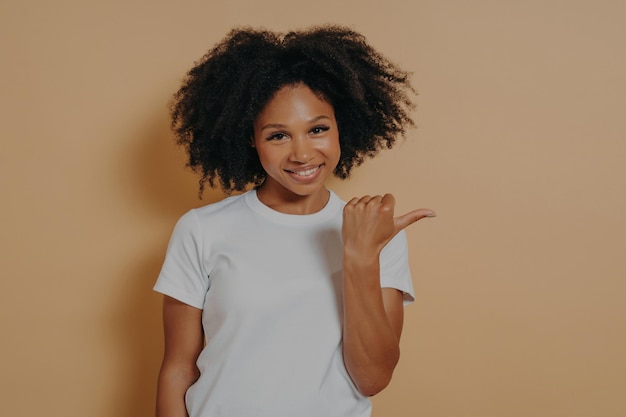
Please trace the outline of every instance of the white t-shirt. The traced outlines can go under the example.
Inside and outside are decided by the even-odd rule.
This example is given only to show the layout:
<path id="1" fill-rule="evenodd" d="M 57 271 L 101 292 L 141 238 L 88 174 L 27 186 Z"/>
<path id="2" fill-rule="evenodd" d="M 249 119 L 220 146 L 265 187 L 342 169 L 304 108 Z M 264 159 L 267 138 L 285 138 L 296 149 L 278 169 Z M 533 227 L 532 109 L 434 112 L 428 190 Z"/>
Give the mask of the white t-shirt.
<path id="1" fill-rule="evenodd" d="M 204 311 L 201 317 L 207 343 L 197 361 L 201 376 L 187 391 L 186 400 L 189 417 L 369 417 L 371 412 L 370 400 L 359 393 L 348 375 L 342 356 L 342 248 L 341 231 L 343 203 L 332 191 L 328 204 L 320 211 L 309 215 L 293 215 L 277 212 L 261 203 L 254 190 L 190 211 L 181 217 L 173 232 L 162 269 L 154 289 Z M 395 288 L 404 292 L 405 304 L 414 298 L 409 268 L 405 233 L 401 232 L 381 252 L 381 286 Z"/>

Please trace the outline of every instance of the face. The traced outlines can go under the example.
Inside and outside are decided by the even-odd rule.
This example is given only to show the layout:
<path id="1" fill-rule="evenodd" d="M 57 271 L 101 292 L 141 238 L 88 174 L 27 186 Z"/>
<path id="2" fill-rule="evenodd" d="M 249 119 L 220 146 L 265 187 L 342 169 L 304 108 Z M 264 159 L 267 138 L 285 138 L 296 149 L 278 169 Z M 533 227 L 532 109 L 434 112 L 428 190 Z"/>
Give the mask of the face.
<path id="1" fill-rule="evenodd" d="M 259 198 L 263 194 L 266 200 L 271 201 L 296 202 L 321 203 L 320 210 L 327 201 L 328 193 L 324 185 L 327 178 L 331 177 L 340 157 L 339 135 L 333 107 L 327 102 L 320 99 L 306 85 L 286 86 L 279 90 L 257 117 L 254 124 L 254 142 L 261 164 L 267 175 L 266 180 L 259 190 Z"/>

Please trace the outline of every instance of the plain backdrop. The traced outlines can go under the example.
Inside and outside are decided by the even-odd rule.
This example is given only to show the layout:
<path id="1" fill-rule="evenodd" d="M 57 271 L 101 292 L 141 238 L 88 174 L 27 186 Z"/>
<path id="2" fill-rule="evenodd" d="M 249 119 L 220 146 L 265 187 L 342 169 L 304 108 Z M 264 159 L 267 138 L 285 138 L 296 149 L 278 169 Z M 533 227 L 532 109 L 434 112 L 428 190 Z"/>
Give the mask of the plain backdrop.
<path id="1" fill-rule="evenodd" d="M 160 296 L 151 291 L 175 220 L 188 209 L 222 199 L 220 192 L 210 191 L 197 200 L 197 178 L 188 170 L 170 135 L 167 102 L 194 61 L 236 24 L 285 30 L 325 23 L 345 24 L 363 33 L 375 47 L 412 74 L 418 92 L 416 126 L 399 146 L 362 165 L 347 182 L 333 181 L 330 185 L 344 200 L 358 195 L 391 192 L 396 196 L 398 213 L 425 206 L 436 210 L 439 216 L 413 225 L 408 231 L 417 301 L 406 310 L 401 361 L 390 387 L 374 399 L 374 416 L 477 417 L 621 417 L 626 415 L 626 116 L 626 2 L 618 0 L 475 0 L 299 1 L 295 0 L 159 1 L 0 0 L 0 337 L 0 416 L 133 417 L 153 415 L 156 379 L 162 351 Z"/>

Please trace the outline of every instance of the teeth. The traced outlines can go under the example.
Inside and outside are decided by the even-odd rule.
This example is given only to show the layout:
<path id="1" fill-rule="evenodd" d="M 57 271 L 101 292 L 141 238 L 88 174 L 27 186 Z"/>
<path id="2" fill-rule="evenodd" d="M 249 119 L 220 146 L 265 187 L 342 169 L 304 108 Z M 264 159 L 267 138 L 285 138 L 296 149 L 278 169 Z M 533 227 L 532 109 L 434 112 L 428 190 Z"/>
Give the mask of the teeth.
<path id="1" fill-rule="evenodd" d="M 318 170 L 319 168 L 320 167 L 317 167 L 302 171 L 292 171 L 296 174 L 300 176 L 308 176 L 312 174 Z"/>

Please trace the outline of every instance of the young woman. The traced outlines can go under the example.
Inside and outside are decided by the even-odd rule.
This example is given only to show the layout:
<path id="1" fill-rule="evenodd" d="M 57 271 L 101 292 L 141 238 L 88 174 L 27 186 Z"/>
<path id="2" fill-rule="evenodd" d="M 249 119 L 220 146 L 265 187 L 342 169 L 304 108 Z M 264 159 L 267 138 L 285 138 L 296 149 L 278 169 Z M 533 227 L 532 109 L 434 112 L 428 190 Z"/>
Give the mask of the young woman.
<path id="1" fill-rule="evenodd" d="M 254 185 L 248 192 L 187 212 L 176 225 L 155 290 L 164 294 L 163 310 L 165 350 L 158 386 L 157 417 L 367 417 L 372 412 L 369 398 L 388 384 L 399 357 L 399 342 L 403 319 L 403 305 L 413 300 L 404 227 L 434 212 L 423 208 L 394 218 L 394 196 L 363 196 L 344 203 L 324 185 L 331 175 L 346 179 L 352 168 L 384 147 L 390 147 L 412 122 L 409 115 L 411 87 L 407 75 L 370 47 L 361 35 L 343 27 L 327 26 L 284 34 L 248 29 L 234 30 L 192 68 L 172 104 L 173 128 L 189 156 L 188 164 L 201 174 L 200 187 L 220 185 L 227 194 Z"/>

